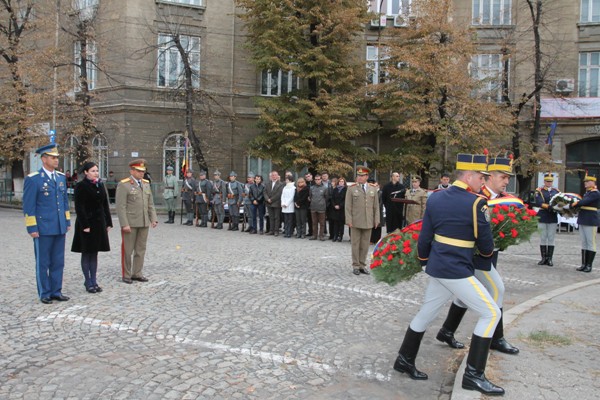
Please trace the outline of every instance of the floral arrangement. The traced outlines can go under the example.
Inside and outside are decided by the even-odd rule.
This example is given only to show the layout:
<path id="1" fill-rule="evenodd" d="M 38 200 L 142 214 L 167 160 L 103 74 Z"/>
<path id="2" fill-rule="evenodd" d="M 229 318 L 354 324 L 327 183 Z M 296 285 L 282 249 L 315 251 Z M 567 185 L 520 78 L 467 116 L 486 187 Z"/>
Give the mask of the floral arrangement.
<path id="1" fill-rule="evenodd" d="M 504 250 L 510 246 L 518 244 L 523 241 L 529 240 L 532 234 L 537 231 L 537 213 L 526 205 L 520 199 L 511 197 L 503 197 L 497 199 L 489 200 L 488 205 L 490 213 L 492 230 L 494 239 L 495 247 L 500 250 Z"/>
<path id="2" fill-rule="evenodd" d="M 415 275 L 422 270 L 417 254 L 417 242 L 422 226 L 422 220 L 409 225 L 401 230 L 397 230 L 384 237 L 376 244 L 371 257 L 371 262 L 370 266 L 372 275 L 376 281 L 386 283 L 393 286 L 400 282 L 409 280 Z"/>
<path id="3" fill-rule="evenodd" d="M 572 217 L 576 215 L 576 211 L 572 209 L 572 204 L 583 199 L 578 194 L 572 193 L 565 193 L 559 192 L 550 199 L 549 206 L 556 211 L 562 215 L 566 217 Z"/>

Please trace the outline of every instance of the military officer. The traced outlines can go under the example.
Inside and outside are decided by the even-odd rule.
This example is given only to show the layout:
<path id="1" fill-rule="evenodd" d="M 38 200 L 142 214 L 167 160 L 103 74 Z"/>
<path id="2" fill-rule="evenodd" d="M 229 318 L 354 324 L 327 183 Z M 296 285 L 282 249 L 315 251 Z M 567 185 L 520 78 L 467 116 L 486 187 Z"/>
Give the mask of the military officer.
<path id="1" fill-rule="evenodd" d="M 423 380 L 429 377 L 415 367 L 415 360 L 425 331 L 448 299 L 455 296 L 480 316 L 474 330 L 462 383 L 464 389 L 475 390 L 488 395 L 503 395 L 505 391 L 485 378 L 485 369 L 492 335 L 500 317 L 500 310 L 484 286 L 474 276 L 473 254 L 475 248 L 491 262 L 494 246 L 486 199 L 476 194 L 481 188 L 486 170 L 486 155 L 457 154 L 456 180 L 449 189 L 434 192 L 428 200 L 421 232 L 418 239 L 418 256 L 429 277 L 429 281 L 422 307 L 410 323 L 394 366 L 395 370 L 408 374 L 412 379 Z"/>
<path id="2" fill-rule="evenodd" d="M 577 221 L 582 242 L 582 266 L 575 270 L 585 272 L 591 272 L 596 252 L 596 240 L 597 228 L 600 224 L 600 220 L 598 214 L 598 209 L 600 206 L 600 194 L 596 185 L 597 177 L 586 174 L 584 178 L 584 186 L 586 191 L 582 199 L 572 205 L 578 209 L 578 217 Z"/>
<path id="3" fill-rule="evenodd" d="M 540 208 L 538 212 L 539 219 L 538 224 L 540 231 L 540 242 L 541 259 L 537 265 L 544 265 L 553 266 L 553 255 L 555 244 L 555 236 L 558 219 L 557 213 L 549 204 L 553 196 L 559 193 L 558 189 L 552 187 L 554 179 L 552 174 L 548 173 L 544 175 L 544 186 L 536 189 L 535 196 L 535 205 Z"/>
<path id="4" fill-rule="evenodd" d="M 252 229 L 251 225 L 252 217 L 252 202 L 249 195 L 250 193 L 250 188 L 254 183 L 255 174 L 253 172 L 249 172 L 247 176 L 247 181 L 244 185 L 243 203 L 244 209 L 244 217 L 248 224 L 248 227 L 245 232 L 250 232 Z"/>
<path id="5" fill-rule="evenodd" d="M 150 225 L 153 229 L 158 223 L 149 181 L 143 179 L 146 168 L 146 162 L 142 159 L 138 159 L 129 163 L 130 171 L 130 176 L 120 181 L 117 187 L 116 196 L 116 207 L 122 235 L 122 279 L 124 283 L 131 284 L 134 280 L 147 283 L 148 279 L 142 273 L 148 235 Z"/>
<path id="6" fill-rule="evenodd" d="M 168 215 L 168 219 L 165 223 L 173 224 L 174 222 L 177 193 L 179 193 L 177 177 L 173 176 L 174 169 L 171 165 L 166 168 L 166 174 L 164 178 L 164 186 L 163 197 L 165 200 L 167 207 Z"/>
<path id="7" fill-rule="evenodd" d="M 36 263 L 36 278 L 38 295 L 42 303 L 51 304 L 53 300 L 66 301 L 70 298 L 62 294 L 65 242 L 66 233 L 70 228 L 70 215 L 67 188 L 67 181 L 65 175 L 56 170 L 59 160 L 58 146 L 52 143 L 36 149 L 36 153 L 40 155 L 42 163 L 41 169 L 28 175 L 24 181 L 23 208 L 27 232 L 33 238 Z"/>
<path id="8" fill-rule="evenodd" d="M 421 178 L 418 176 L 413 176 L 411 179 L 411 189 L 406 192 L 406 199 L 416 202 L 416 204 L 407 204 L 406 209 L 406 221 L 408 225 L 422 218 L 424 214 L 427 197 L 427 192 L 420 187 L 421 182 Z"/>
<path id="9" fill-rule="evenodd" d="M 228 210 L 229 209 L 230 226 L 228 230 L 235 231 L 239 230 L 240 209 L 243 199 L 244 188 L 242 184 L 237 180 L 237 174 L 235 171 L 231 171 L 229 175 L 229 181 L 226 186 Z"/>
<path id="10" fill-rule="evenodd" d="M 369 248 L 369 242 L 372 229 L 380 225 L 379 199 L 377 187 L 367 184 L 368 176 L 370 172 L 369 168 L 365 166 L 358 166 L 356 170 L 356 184 L 348 188 L 345 199 L 345 222 L 349 227 L 351 235 L 352 261 L 353 273 L 358 276 L 360 273 L 369 274 L 366 264 L 366 259 Z"/>
<path id="11" fill-rule="evenodd" d="M 512 159 L 498 157 L 490 159 L 488 166 L 489 175 L 485 177 L 485 183 L 482 187 L 480 194 L 487 199 L 492 199 L 504 197 L 515 197 L 505 192 L 507 186 L 512 176 Z M 475 268 L 474 275 L 487 289 L 502 312 L 505 287 L 502 279 L 497 269 L 498 249 L 494 249 L 491 266 L 487 260 L 476 256 L 474 260 Z M 452 304 L 446 319 L 436 338 L 454 348 L 463 348 L 465 345 L 455 340 L 454 335 L 468 307 L 459 300 L 455 300 Z M 503 353 L 515 355 L 519 353 L 519 349 L 507 342 L 504 336 L 502 316 L 499 321 L 494 332 L 490 348 Z"/>
<path id="12" fill-rule="evenodd" d="M 226 182 L 221 179 L 221 174 L 219 170 L 215 170 L 213 174 L 213 180 L 212 185 L 213 189 L 212 194 L 212 201 L 213 211 L 217 219 L 217 224 L 216 229 L 222 229 L 225 214 L 224 209 L 226 186 Z"/>
<path id="13" fill-rule="evenodd" d="M 191 226 L 193 225 L 194 213 L 194 194 L 196 186 L 196 182 L 193 176 L 193 171 L 189 168 L 185 173 L 185 177 L 183 181 L 181 190 L 182 196 L 182 200 L 184 204 L 186 212 L 186 216 L 187 220 L 183 225 Z"/>
<path id="14" fill-rule="evenodd" d="M 196 183 L 195 199 L 197 211 L 200 215 L 200 223 L 197 224 L 198 227 L 207 227 L 209 213 L 208 212 L 209 203 L 212 195 L 212 186 L 211 181 L 207 179 L 206 175 L 206 171 L 202 170 L 199 173 L 199 179 Z"/>

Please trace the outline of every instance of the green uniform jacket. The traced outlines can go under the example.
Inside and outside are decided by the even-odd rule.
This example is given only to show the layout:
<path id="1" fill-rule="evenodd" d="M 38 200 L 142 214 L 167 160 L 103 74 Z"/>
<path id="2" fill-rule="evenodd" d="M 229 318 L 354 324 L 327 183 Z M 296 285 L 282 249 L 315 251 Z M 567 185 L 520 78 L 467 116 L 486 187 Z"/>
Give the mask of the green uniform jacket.
<path id="1" fill-rule="evenodd" d="M 142 179 L 142 188 L 140 188 L 133 178 L 133 176 L 120 181 L 117 187 L 116 194 L 116 206 L 119 222 L 122 227 L 129 226 L 133 228 L 150 227 L 151 223 L 157 221 L 157 217 L 155 209 L 149 181 Z"/>
<path id="2" fill-rule="evenodd" d="M 173 175 L 165 175 L 164 179 L 164 183 L 163 198 L 166 199 L 176 198 L 179 191 L 178 186 L 178 182 L 177 178 Z"/>
<path id="3" fill-rule="evenodd" d="M 380 224 L 379 200 L 378 189 L 368 184 L 365 193 L 359 184 L 355 184 L 347 189 L 345 201 L 345 222 L 353 227 L 361 229 L 370 229 Z"/>

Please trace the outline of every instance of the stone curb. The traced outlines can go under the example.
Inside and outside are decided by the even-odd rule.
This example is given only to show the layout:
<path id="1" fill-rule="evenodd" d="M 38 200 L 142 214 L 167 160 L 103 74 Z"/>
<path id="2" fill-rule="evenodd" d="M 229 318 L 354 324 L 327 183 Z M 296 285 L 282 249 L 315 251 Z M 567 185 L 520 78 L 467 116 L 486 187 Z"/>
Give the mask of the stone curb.
<path id="1" fill-rule="evenodd" d="M 505 311 L 503 318 L 505 327 L 509 326 L 526 313 L 543 303 L 563 294 L 588 286 L 600 284 L 600 279 L 593 279 L 593 280 L 577 283 L 560 288 L 551 291 L 535 297 L 513 307 L 509 310 Z M 479 400 L 483 398 L 481 393 L 462 389 L 462 373 L 466 366 L 466 358 L 464 356 L 455 378 L 451 398 L 451 400 Z"/>

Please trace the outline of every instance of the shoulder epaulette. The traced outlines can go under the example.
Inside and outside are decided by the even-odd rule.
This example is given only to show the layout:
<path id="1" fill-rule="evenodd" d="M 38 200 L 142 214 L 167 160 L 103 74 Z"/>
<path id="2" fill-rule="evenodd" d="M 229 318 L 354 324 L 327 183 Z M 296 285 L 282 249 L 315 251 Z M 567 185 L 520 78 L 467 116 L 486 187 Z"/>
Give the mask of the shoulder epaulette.
<path id="1" fill-rule="evenodd" d="M 65 174 L 60 171 L 55 171 L 57 174 L 62 175 L 64 176 Z"/>
<path id="2" fill-rule="evenodd" d="M 486 200 L 486 201 L 490 199 L 484 195 L 479 193 L 471 192 L 471 193 L 475 195 L 480 199 Z"/>
<path id="3" fill-rule="evenodd" d="M 125 178 L 120 181 L 122 183 L 124 183 L 130 181 L 130 178 Z"/>
<path id="4" fill-rule="evenodd" d="M 32 177 L 39 174 L 38 170 L 37 172 L 36 170 L 35 172 L 33 172 L 29 174 L 28 173 L 28 177 Z"/>
<path id="5" fill-rule="evenodd" d="M 142 179 L 142 181 L 146 183 L 150 183 L 150 181 L 146 179 Z"/>

